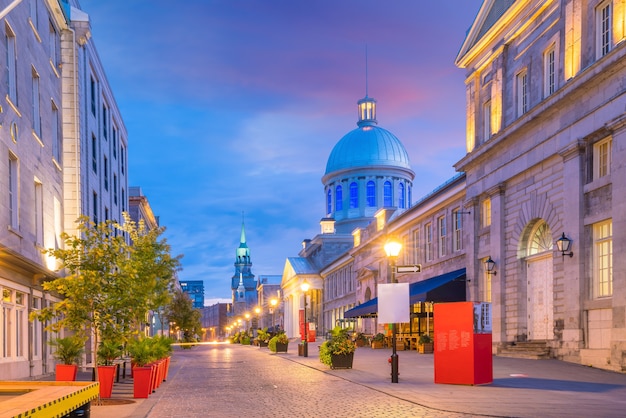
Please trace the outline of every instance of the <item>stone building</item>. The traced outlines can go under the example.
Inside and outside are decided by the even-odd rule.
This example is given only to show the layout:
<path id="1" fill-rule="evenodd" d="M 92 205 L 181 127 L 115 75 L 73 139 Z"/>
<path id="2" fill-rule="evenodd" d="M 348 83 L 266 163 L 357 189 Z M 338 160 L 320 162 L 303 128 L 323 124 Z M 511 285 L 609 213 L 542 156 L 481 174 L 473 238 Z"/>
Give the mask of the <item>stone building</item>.
<path id="1" fill-rule="evenodd" d="M 484 1 L 456 59 L 456 65 L 466 70 L 467 120 L 467 155 L 456 164 L 456 169 L 466 173 L 466 196 L 469 210 L 473 213 L 467 225 L 474 235 L 467 248 L 468 277 L 472 278 L 471 298 L 490 292 L 493 305 L 493 337 L 496 351 L 508 344 L 527 340 L 544 341 L 554 357 L 583 364 L 618 370 L 626 370 L 626 261 L 613 258 L 626 244 L 624 208 L 626 204 L 626 79 L 625 4 L 623 0 L 503 1 Z M 489 256 L 496 262 L 497 272 L 489 285 L 481 273 L 483 262 Z M 559 251 L 556 244 L 560 237 L 572 243 L 569 251 Z"/>

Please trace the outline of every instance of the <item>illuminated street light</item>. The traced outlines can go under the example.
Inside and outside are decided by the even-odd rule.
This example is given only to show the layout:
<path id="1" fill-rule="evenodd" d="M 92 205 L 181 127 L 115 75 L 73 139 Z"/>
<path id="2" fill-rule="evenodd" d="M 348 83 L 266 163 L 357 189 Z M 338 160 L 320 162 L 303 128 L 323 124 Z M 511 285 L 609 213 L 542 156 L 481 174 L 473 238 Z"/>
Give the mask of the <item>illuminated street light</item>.
<path id="1" fill-rule="evenodd" d="M 270 301 L 271 308 L 270 308 L 272 316 L 272 328 L 274 332 L 276 331 L 275 326 L 275 309 L 278 303 L 278 301 L 276 298 L 272 298 Z"/>
<path id="2" fill-rule="evenodd" d="M 392 271 L 391 272 L 392 283 L 397 283 L 396 274 L 396 261 L 402 247 L 401 243 L 390 238 L 385 244 L 384 247 L 386 254 L 390 261 Z M 392 344 L 391 369 L 391 383 L 398 383 L 399 367 L 396 346 L 397 324 L 393 322 L 392 327 Z"/>
<path id="3" fill-rule="evenodd" d="M 302 349 L 303 357 L 308 357 L 308 348 L 307 325 L 307 294 L 310 288 L 310 285 L 306 280 L 301 283 L 301 290 L 303 291 L 304 301 L 304 338 L 303 345 Z"/>

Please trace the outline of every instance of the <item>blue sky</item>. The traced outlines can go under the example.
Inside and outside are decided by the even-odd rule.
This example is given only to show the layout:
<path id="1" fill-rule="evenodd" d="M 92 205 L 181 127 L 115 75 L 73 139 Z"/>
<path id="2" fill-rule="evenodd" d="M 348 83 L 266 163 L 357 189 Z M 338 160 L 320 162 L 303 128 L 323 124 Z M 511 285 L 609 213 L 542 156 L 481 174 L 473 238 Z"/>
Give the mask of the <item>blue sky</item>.
<path id="1" fill-rule="evenodd" d="M 321 0 L 313 1 L 277 0 L 191 0 L 176 2 L 161 0 L 81 0 L 81 8 L 90 15 L 95 43 L 128 131 L 130 186 L 140 186 L 160 220 L 173 253 L 183 255 L 180 279 L 205 281 L 205 303 L 209 305 L 231 297 L 230 285 L 244 212 L 246 233 L 255 275 L 281 275 L 287 258 L 298 254 L 302 241 L 319 233 L 319 221 L 324 215 L 324 195 L 321 181 L 332 147 L 357 125 L 357 101 L 366 95 L 365 50 L 368 56 L 368 95 L 378 100 L 378 124 L 395 134 L 406 146 L 415 175 L 413 198 L 417 200 L 456 174 L 452 165 L 465 155 L 465 105 L 464 70 L 454 67 L 454 60 L 482 0 L 425 1 L 421 0 Z"/>

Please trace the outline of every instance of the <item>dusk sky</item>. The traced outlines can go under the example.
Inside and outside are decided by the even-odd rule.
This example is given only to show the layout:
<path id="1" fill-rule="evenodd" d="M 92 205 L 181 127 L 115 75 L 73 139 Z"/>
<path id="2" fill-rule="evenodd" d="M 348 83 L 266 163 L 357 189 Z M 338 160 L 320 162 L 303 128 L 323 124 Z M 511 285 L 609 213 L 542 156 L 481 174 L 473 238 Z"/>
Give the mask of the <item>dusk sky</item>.
<path id="1" fill-rule="evenodd" d="M 231 300 L 230 285 L 244 212 L 246 236 L 255 275 L 281 275 L 287 258 L 297 256 L 303 240 L 320 233 L 319 220 L 326 215 L 322 179 L 332 147 L 347 133 L 357 127 L 357 101 L 366 95 L 366 52 L 367 48 L 368 96 L 376 98 L 378 125 L 394 133 L 405 145 L 415 174 L 413 200 L 418 200 L 456 174 L 452 165 L 465 155 L 465 71 L 454 66 L 454 59 L 483 1 L 471 0 L 426 1 L 422 0 L 327 0 L 305 1 L 283 0 L 191 0 L 176 2 L 169 0 L 80 0 L 81 7 L 91 18 L 93 38 L 128 131 L 130 186 L 140 186 L 161 224 L 174 255 L 183 254 L 180 280 L 205 280 L 205 305 Z"/>

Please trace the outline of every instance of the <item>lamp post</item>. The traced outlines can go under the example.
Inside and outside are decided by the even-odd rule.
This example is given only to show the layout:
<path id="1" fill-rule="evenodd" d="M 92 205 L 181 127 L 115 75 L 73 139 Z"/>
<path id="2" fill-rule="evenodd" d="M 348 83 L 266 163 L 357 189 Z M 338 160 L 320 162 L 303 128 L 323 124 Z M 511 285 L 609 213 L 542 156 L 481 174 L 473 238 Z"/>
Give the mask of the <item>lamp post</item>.
<path id="1" fill-rule="evenodd" d="M 304 324 L 304 334 L 303 349 L 302 354 L 303 352 L 303 357 L 308 357 L 308 347 L 307 324 L 307 293 L 311 285 L 305 280 L 301 285 L 301 290 L 303 291 L 304 301 L 304 316 L 303 320 Z"/>
<path id="2" fill-rule="evenodd" d="M 396 261 L 402 247 L 401 243 L 392 239 L 388 239 L 384 246 L 386 254 L 390 261 L 391 267 L 391 279 L 392 283 L 397 283 L 396 274 Z M 391 383 L 398 383 L 399 368 L 397 350 L 396 351 L 397 323 L 392 323 L 392 345 L 391 368 Z"/>
<path id="3" fill-rule="evenodd" d="M 273 332 L 276 332 L 275 325 L 275 309 L 278 303 L 278 301 L 276 298 L 272 298 L 270 301 L 272 318 L 272 328 Z"/>

